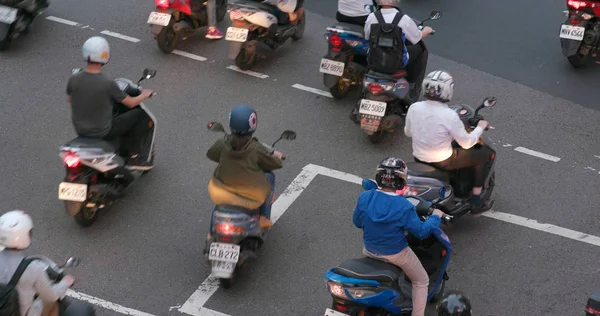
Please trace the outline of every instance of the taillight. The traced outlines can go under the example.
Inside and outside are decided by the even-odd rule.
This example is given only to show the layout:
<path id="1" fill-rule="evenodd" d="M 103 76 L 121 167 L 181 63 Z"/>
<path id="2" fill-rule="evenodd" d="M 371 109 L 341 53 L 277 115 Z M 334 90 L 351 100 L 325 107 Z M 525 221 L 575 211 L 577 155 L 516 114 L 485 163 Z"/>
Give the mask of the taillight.
<path id="1" fill-rule="evenodd" d="M 591 315 L 600 315 L 600 311 L 595 310 L 590 307 L 586 307 L 585 311 L 587 311 L 585 312 Z"/>
<path id="2" fill-rule="evenodd" d="M 217 224 L 215 227 L 215 231 L 216 231 L 222 234 L 228 235 L 229 234 L 236 233 L 240 233 L 244 230 L 240 227 L 237 227 L 231 224 Z"/>
<path id="3" fill-rule="evenodd" d="M 63 160 L 67 167 L 72 168 L 78 167 L 80 164 L 80 160 L 79 156 L 73 153 L 67 153 L 63 158 Z"/>
<path id="4" fill-rule="evenodd" d="M 160 8 L 165 9 L 167 9 L 169 6 L 169 0 L 155 0 L 155 5 Z"/>
<path id="5" fill-rule="evenodd" d="M 588 1 L 582 1 L 568 0 L 567 3 L 567 7 L 570 9 L 579 10 L 580 8 L 584 8 L 588 6 L 590 6 L 591 3 Z"/>
<path id="6" fill-rule="evenodd" d="M 233 10 L 229 12 L 230 14 L 230 20 L 242 20 L 244 17 L 242 13 L 238 11 L 234 10 Z"/>
<path id="7" fill-rule="evenodd" d="M 382 87 L 378 84 L 372 83 L 368 85 L 368 89 L 372 94 L 376 94 L 380 93 L 384 91 L 383 87 Z"/>
<path id="8" fill-rule="evenodd" d="M 342 45 L 343 41 L 340 36 L 335 35 L 331 35 L 329 39 L 330 43 L 335 47 L 340 47 Z"/>

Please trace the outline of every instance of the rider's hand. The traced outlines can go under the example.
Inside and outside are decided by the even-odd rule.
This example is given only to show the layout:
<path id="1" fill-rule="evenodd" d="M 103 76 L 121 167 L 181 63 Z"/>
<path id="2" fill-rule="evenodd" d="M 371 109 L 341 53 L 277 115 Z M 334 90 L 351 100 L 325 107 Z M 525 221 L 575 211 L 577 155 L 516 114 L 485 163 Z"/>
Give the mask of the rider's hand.
<path id="1" fill-rule="evenodd" d="M 445 215 L 446 215 L 445 213 L 438 209 L 434 209 L 432 216 L 433 215 L 437 215 L 441 218 Z"/>
<path id="2" fill-rule="evenodd" d="M 489 122 L 485 120 L 480 120 L 478 123 L 477 127 L 480 127 L 485 130 L 489 125 Z"/>
<path id="3" fill-rule="evenodd" d="M 273 156 L 278 158 L 278 159 L 282 160 L 283 154 L 280 152 L 276 150 L 272 153 Z"/>
<path id="4" fill-rule="evenodd" d="M 426 36 L 430 35 L 433 31 L 432 27 L 426 26 L 422 29 L 422 31 L 424 34 L 424 36 Z"/>
<path id="5" fill-rule="evenodd" d="M 153 90 L 151 89 L 143 89 L 143 90 L 140 95 L 145 98 L 151 97 L 150 96 L 153 92 Z"/>
<path id="6" fill-rule="evenodd" d="M 68 283 L 69 287 L 73 285 L 75 281 L 75 278 L 71 275 L 66 275 L 61 279 L 64 281 Z"/>

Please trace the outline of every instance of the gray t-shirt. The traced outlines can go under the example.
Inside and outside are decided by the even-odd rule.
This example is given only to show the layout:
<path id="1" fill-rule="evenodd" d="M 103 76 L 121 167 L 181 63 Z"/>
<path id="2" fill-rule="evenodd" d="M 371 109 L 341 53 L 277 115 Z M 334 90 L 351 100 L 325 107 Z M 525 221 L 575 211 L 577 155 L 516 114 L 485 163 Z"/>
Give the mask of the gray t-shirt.
<path id="1" fill-rule="evenodd" d="M 126 96 L 125 92 L 121 91 L 116 83 L 105 75 L 101 73 L 90 73 L 82 71 L 70 77 L 68 83 L 66 92 L 71 98 L 72 120 L 76 132 L 79 136 L 88 137 L 105 137 L 108 133 L 111 127 L 113 106 L 114 102 L 120 102 L 124 100 Z"/>

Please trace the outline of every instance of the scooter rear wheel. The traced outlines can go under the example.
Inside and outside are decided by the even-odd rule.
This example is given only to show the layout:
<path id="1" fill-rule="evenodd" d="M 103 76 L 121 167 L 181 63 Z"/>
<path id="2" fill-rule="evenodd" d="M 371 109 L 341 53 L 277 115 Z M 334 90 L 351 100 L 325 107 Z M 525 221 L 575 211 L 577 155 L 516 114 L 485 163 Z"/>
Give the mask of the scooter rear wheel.
<path id="1" fill-rule="evenodd" d="M 342 99 L 348 95 L 351 89 L 351 85 L 346 83 L 342 81 L 342 78 L 340 78 L 336 85 L 330 88 L 329 90 L 332 95 L 335 99 Z"/>
<path id="2" fill-rule="evenodd" d="M 78 207 L 80 208 L 74 218 L 77 224 L 82 227 L 88 227 L 92 225 L 97 219 L 98 215 L 98 210 L 96 207 L 90 208 L 85 206 L 88 201 L 80 202 L 69 201 L 65 201 L 65 207 L 69 213 L 69 208 Z"/>
<path id="3" fill-rule="evenodd" d="M 247 52 L 249 51 L 244 48 L 246 47 L 242 47 L 235 60 L 235 63 L 238 68 L 244 71 L 252 69 L 256 63 L 257 59 L 257 54 L 255 53 Z"/>
<path id="4" fill-rule="evenodd" d="M 156 40 L 159 48 L 163 53 L 167 54 L 172 52 L 176 47 L 178 43 L 179 37 L 178 33 L 172 28 L 174 24 L 172 20 L 168 26 L 164 27 L 161 31 L 157 36 Z"/>

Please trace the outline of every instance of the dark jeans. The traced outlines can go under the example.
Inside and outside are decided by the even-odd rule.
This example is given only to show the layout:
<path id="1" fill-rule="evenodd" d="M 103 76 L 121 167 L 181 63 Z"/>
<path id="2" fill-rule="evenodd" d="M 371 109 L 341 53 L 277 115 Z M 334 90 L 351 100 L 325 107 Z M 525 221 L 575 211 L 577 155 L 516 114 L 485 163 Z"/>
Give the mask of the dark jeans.
<path id="1" fill-rule="evenodd" d="M 368 15 L 355 17 L 352 17 L 344 15 L 337 11 L 336 15 L 336 19 L 337 21 L 343 23 L 347 23 L 362 26 L 364 27 L 366 21 L 368 17 Z"/>
<path id="2" fill-rule="evenodd" d="M 469 149 L 455 148 L 451 157 L 443 161 L 435 163 L 430 163 L 430 164 L 447 171 L 469 168 L 473 168 L 475 172 L 474 187 L 483 187 L 485 180 L 487 176 L 488 168 L 485 168 L 485 164 L 489 161 L 491 152 L 485 148 L 479 148 L 477 149 L 473 148 Z"/>
<path id="3" fill-rule="evenodd" d="M 102 139 L 109 140 L 121 139 L 120 150 L 126 152 L 128 156 L 135 154 L 139 154 L 144 160 L 151 154 L 148 152 L 149 148 L 143 142 L 149 138 L 148 116 L 141 108 L 136 107 L 123 114 L 113 118 L 111 129 L 107 135 Z"/>
<path id="4" fill-rule="evenodd" d="M 414 84 L 415 88 L 414 92 L 417 98 L 420 94 L 421 88 L 422 83 L 424 79 L 427 66 L 428 58 L 428 52 L 421 43 L 413 44 L 408 41 L 407 42 L 406 48 L 409 54 L 409 58 L 408 62 L 406 66 L 407 76 L 407 81 Z"/>

